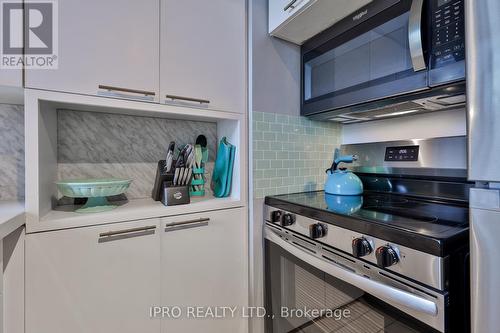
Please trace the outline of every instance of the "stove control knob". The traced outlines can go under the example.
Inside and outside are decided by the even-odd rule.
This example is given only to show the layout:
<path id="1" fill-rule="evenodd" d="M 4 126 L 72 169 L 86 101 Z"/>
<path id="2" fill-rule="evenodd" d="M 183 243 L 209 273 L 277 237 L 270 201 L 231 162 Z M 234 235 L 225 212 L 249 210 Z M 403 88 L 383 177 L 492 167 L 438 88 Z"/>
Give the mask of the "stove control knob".
<path id="1" fill-rule="evenodd" d="M 373 249 L 370 243 L 366 238 L 362 237 L 363 238 L 356 238 L 352 240 L 352 247 L 353 255 L 358 258 L 368 255 L 372 253 Z"/>
<path id="2" fill-rule="evenodd" d="M 377 263 L 379 266 L 384 268 L 389 267 L 399 262 L 399 257 L 396 249 L 390 246 L 390 245 L 387 245 L 377 248 L 376 253 Z"/>
<path id="3" fill-rule="evenodd" d="M 271 212 L 271 222 L 276 223 L 280 223 L 282 218 L 283 212 L 279 210 L 276 210 Z"/>
<path id="4" fill-rule="evenodd" d="M 327 232 L 327 227 L 325 224 L 319 223 L 315 223 L 317 224 L 310 225 L 309 230 L 310 228 L 310 237 L 313 239 L 321 238 L 326 236 Z"/>
<path id="5" fill-rule="evenodd" d="M 288 213 L 284 213 L 281 220 L 281 225 L 285 227 L 288 226 L 292 225 L 294 224 L 296 219 L 295 215 Z"/>

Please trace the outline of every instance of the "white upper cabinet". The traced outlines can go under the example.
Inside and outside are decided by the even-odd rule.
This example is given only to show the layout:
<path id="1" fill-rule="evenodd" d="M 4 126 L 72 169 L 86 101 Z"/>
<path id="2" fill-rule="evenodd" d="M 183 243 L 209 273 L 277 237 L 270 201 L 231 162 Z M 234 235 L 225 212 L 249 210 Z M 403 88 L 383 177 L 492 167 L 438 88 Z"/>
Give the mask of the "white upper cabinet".
<path id="1" fill-rule="evenodd" d="M 300 45 L 312 37 L 353 13 L 374 0 L 269 0 L 269 33 L 274 36 L 291 42 Z"/>
<path id="2" fill-rule="evenodd" d="M 216 0 L 210 1 L 188 0 L 85 0 L 65 0 L 58 2 L 58 69 L 27 69 L 25 76 L 25 86 L 29 88 L 120 98 L 125 98 L 241 113 L 245 113 L 246 97 L 246 0 Z"/>
<path id="3" fill-rule="evenodd" d="M 160 239 L 159 220 L 153 219 L 92 227 L 28 234 L 26 240 L 26 273 L 25 277 L 26 299 L 26 333 L 64 333 L 75 332 L 109 333 L 113 332 L 128 333 L 160 333 L 160 321 L 149 317 L 149 308 L 160 304 Z"/>
<path id="4" fill-rule="evenodd" d="M 151 101 L 159 101 L 159 0 L 64 0 L 58 2 L 59 33 L 58 70 L 31 69 L 26 71 L 26 87 L 92 95 L 106 94 L 112 97 L 137 99 Z"/>
<path id="5" fill-rule="evenodd" d="M 317 0 L 269 0 L 269 33 L 273 34 L 272 33 L 295 15 L 299 13 L 308 6 Z"/>
<path id="6" fill-rule="evenodd" d="M 246 7 L 245 0 L 214 0 L 210 1 L 188 0 L 161 0 L 161 45 L 160 80 L 161 102 L 189 105 L 193 106 L 241 113 L 245 112 L 246 48 Z"/>

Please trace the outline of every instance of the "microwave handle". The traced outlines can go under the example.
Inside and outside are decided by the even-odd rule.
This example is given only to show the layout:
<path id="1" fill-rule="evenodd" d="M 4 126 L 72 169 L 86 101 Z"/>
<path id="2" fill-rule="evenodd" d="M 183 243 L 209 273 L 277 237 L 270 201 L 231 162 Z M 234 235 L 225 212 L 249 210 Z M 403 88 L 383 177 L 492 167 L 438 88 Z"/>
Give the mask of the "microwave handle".
<path id="1" fill-rule="evenodd" d="M 438 316 L 438 311 L 436 303 L 405 291 L 374 281 L 342 268 L 339 266 L 321 259 L 308 253 L 301 249 L 287 242 L 271 230 L 266 229 L 265 236 L 266 238 L 296 257 L 329 274 L 362 290 L 389 303 L 395 303 L 417 312 L 432 316 Z"/>
<path id="2" fill-rule="evenodd" d="M 422 19 L 424 0 L 413 0 L 411 5 L 409 21 L 408 29 L 408 33 L 409 47 L 413 68 L 415 72 L 418 71 L 423 70 L 427 68 L 424 56 L 423 44 L 422 39 Z"/>

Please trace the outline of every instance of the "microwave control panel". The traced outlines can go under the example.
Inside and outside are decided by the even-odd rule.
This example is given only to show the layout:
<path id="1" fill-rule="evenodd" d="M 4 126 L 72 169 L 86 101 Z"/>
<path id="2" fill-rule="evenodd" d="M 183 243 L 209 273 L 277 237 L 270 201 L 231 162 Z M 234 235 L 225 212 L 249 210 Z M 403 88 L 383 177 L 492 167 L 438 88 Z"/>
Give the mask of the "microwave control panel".
<path id="1" fill-rule="evenodd" d="M 431 67 L 435 68 L 444 66 L 451 62 L 458 62 L 465 59 L 465 27 L 464 0 L 432 0 L 431 4 L 432 37 L 431 41 L 432 45 L 431 63 Z"/>

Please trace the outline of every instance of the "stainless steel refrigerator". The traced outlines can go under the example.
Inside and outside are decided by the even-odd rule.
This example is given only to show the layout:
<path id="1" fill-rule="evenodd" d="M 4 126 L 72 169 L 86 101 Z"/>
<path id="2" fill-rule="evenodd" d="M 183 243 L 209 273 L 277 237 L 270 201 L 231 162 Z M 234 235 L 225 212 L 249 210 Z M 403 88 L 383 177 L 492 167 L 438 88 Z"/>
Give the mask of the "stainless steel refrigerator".
<path id="1" fill-rule="evenodd" d="M 465 0 L 466 23 L 468 124 L 469 156 L 469 179 L 476 182 L 476 187 L 471 190 L 470 202 L 471 220 L 471 299 L 472 333 L 483 333 L 500 332 L 500 0 Z"/>

